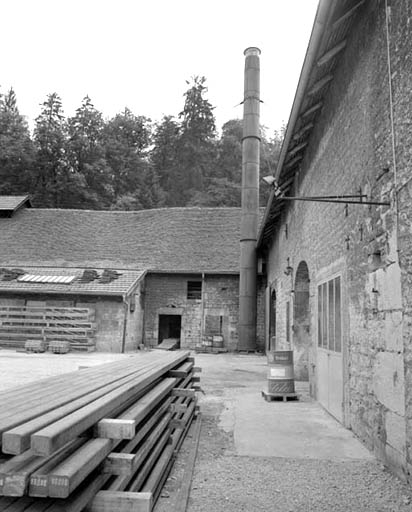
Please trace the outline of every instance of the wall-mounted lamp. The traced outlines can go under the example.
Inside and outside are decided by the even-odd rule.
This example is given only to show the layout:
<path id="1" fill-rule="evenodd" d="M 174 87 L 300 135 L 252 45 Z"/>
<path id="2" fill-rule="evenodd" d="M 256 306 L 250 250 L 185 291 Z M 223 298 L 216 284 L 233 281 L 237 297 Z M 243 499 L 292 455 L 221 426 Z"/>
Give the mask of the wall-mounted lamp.
<path id="1" fill-rule="evenodd" d="M 293 268 L 294 267 L 290 266 L 290 261 L 288 257 L 287 260 L 287 264 L 286 268 L 284 272 L 284 274 L 288 276 L 292 274 L 293 270 Z"/>
<path id="2" fill-rule="evenodd" d="M 269 175 L 261 178 L 264 183 L 265 183 L 274 189 L 275 197 L 279 197 L 282 193 L 282 191 L 278 184 L 276 179 L 273 175 Z"/>

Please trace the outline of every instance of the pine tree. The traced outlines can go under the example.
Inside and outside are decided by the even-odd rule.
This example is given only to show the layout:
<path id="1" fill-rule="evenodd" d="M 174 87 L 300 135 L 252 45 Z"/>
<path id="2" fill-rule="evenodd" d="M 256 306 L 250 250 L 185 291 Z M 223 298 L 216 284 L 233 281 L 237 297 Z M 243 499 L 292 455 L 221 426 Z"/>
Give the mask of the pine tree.
<path id="1" fill-rule="evenodd" d="M 30 172 L 33 166 L 34 154 L 34 148 L 30 136 L 29 128 L 23 116 L 19 113 L 16 96 L 12 87 L 5 95 L 0 97 L 0 194 L 25 194 L 29 192 L 29 182 Z"/>

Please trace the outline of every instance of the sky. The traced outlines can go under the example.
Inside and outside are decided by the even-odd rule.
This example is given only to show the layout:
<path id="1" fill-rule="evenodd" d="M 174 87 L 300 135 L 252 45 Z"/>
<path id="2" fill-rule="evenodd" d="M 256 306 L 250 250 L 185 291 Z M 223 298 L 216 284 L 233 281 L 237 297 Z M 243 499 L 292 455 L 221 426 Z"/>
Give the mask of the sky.
<path id="1" fill-rule="evenodd" d="M 40 110 L 40 105 L 49 93 L 56 92 L 61 96 L 66 117 L 72 116 L 88 94 L 94 105 L 108 119 L 128 107 L 135 115 L 142 115 L 159 122 L 164 114 L 177 116 L 184 104 L 183 94 L 188 88 L 187 82 L 194 76 L 205 76 L 208 89 L 206 96 L 213 106 L 218 130 L 228 120 L 242 117 L 244 50 L 251 45 L 261 48 L 261 121 L 268 129 L 268 136 L 288 120 L 319 0 L 204 0 L 28 0 L 0 0 L 2 23 L 0 34 L 0 94 L 14 87 L 20 112 L 27 117 L 31 127 Z"/>

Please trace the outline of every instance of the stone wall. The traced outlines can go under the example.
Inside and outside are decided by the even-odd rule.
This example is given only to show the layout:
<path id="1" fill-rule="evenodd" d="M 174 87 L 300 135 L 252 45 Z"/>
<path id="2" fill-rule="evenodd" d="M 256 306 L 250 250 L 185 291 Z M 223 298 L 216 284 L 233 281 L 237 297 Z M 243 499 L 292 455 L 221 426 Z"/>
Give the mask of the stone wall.
<path id="1" fill-rule="evenodd" d="M 237 346 L 238 300 L 238 276 L 226 275 L 205 275 L 203 282 L 201 299 L 187 299 L 187 282 L 202 279 L 200 275 L 164 274 L 150 274 L 146 277 L 145 296 L 144 341 L 146 345 L 151 346 L 157 345 L 159 340 L 159 315 L 181 315 L 181 348 L 194 348 L 203 344 L 206 336 L 213 336 L 220 331 L 224 339 L 224 346 L 230 350 L 234 350 Z"/>
<path id="2" fill-rule="evenodd" d="M 277 339 L 280 347 L 287 346 L 291 336 L 286 330 L 286 311 L 288 302 L 293 330 L 294 274 L 303 260 L 309 268 L 309 330 L 308 372 L 312 395 L 319 397 L 323 390 L 318 389 L 317 308 L 317 285 L 327 279 L 340 274 L 342 285 L 343 387 L 343 421 L 372 449 L 401 475 L 406 476 L 412 453 L 412 350 L 410 341 L 412 328 L 412 272 L 411 211 L 412 187 L 409 182 L 411 169 L 411 124 L 412 56 L 411 31 L 412 7 L 407 0 L 392 2 L 389 17 L 396 165 L 393 158 L 390 96 L 389 92 L 385 1 L 368 2 L 353 26 L 346 49 L 336 70 L 299 173 L 295 181 L 294 195 L 307 196 L 357 193 L 360 189 L 374 201 L 389 201 L 391 206 L 363 206 L 307 202 L 295 202 L 290 204 L 284 214 L 268 254 L 268 282 L 277 295 Z M 284 274 L 288 262 L 293 270 L 292 276 Z M 396 190 L 398 190 L 399 216 L 396 215 Z"/>

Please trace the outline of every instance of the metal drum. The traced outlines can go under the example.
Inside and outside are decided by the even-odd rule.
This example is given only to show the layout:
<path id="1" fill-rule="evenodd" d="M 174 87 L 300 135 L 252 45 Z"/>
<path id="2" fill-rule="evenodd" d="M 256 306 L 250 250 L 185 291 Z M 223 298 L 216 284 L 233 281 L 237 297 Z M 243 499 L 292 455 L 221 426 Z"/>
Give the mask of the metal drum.
<path id="1" fill-rule="evenodd" d="M 273 394 L 278 394 L 295 393 L 293 361 L 293 351 L 267 351 L 268 369 L 268 393 Z"/>

